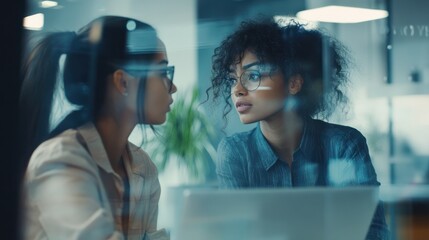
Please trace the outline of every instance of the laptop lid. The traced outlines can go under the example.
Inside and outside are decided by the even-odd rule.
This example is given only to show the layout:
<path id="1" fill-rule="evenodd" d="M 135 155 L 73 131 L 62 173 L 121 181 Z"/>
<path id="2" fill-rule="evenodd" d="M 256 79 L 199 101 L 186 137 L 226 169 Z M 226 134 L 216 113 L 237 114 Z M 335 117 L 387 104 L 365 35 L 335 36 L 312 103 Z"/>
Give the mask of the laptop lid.
<path id="1" fill-rule="evenodd" d="M 334 240 L 338 239 L 359 240 L 365 239 L 368 230 L 378 202 L 378 187 L 355 186 L 357 187 L 333 188 L 325 187 L 289 188 L 266 188 L 230 190 L 216 189 L 188 189 L 183 191 L 180 209 L 176 213 L 176 221 L 171 233 L 173 240 L 245 240 L 301 240 L 305 239 Z"/>

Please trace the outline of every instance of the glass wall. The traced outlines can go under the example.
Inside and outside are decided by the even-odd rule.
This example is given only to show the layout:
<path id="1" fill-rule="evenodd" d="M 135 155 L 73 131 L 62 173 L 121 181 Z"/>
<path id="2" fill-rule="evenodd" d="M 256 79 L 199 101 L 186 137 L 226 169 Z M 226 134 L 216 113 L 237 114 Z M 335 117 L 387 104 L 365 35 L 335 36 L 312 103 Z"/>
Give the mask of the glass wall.
<path id="1" fill-rule="evenodd" d="M 229 115 L 227 126 L 222 118 L 223 104 L 206 102 L 206 91 L 209 86 L 212 72 L 212 58 L 215 48 L 246 19 L 253 18 L 263 15 L 286 21 L 292 19 L 322 29 L 339 40 L 349 49 L 352 59 L 349 85 L 345 92 L 350 100 L 346 111 L 337 110 L 327 121 L 356 128 L 365 136 L 371 158 L 380 186 L 380 198 L 383 202 L 387 223 L 391 233 L 391 239 L 429 239 L 429 149 L 426 138 L 429 134 L 429 114 L 426 109 L 429 104 L 429 15 L 425 12 L 429 5 L 426 0 L 365 0 L 361 1 L 341 0 L 318 1 L 314 0 L 289 1 L 283 0 L 180 0 L 118 0 L 75 0 L 41 1 L 30 0 L 23 25 L 25 30 L 24 50 L 28 50 L 45 34 L 54 31 L 77 31 L 92 19 L 102 15 L 118 15 L 131 17 L 148 23 L 155 27 L 165 44 L 170 64 L 175 66 L 174 82 L 178 90 L 173 96 L 174 102 L 166 123 L 155 127 L 162 137 L 155 134 L 148 128 L 143 132 L 137 127 L 128 140 L 145 150 L 158 167 L 162 192 L 159 204 L 158 228 L 165 228 L 173 233 L 182 209 L 182 193 L 188 189 L 207 189 L 215 191 L 218 187 L 215 168 L 217 156 L 216 150 L 221 139 L 239 132 L 248 131 L 256 127 L 256 123 L 242 124 L 234 108 Z M 317 9 L 331 5 L 364 9 L 383 10 L 389 14 L 373 19 L 364 19 L 365 13 L 351 13 L 350 15 L 363 18 L 354 23 L 323 20 L 309 20 L 296 15 L 304 10 Z M 52 110 L 51 129 L 74 107 L 66 102 L 60 88 Z M 333 16 L 343 10 L 335 10 L 329 14 Z M 236 227 L 246 229 L 246 225 L 237 224 Z"/>

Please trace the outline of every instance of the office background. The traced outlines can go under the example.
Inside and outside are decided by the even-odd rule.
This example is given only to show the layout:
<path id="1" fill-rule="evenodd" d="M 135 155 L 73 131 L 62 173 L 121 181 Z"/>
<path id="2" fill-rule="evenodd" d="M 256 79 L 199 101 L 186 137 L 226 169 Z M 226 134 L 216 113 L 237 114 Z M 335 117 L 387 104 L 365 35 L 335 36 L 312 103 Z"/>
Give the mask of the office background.
<path id="1" fill-rule="evenodd" d="M 429 104 L 429 16 L 426 12 L 429 6 L 426 0 L 329 0 L 325 1 L 309 0 L 296 1 L 288 0 L 156 0 L 90 0 L 58 0 L 56 6 L 42 8 L 41 1 L 27 0 L 26 7 L 20 6 L 16 15 L 6 15 L 7 19 L 18 19 L 22 16 L 43 16 L 43 26 L 16 30 L 21 25 L 7 26 L 17 32 L 15 39 L 22 39 L 22 53 L 31 46 L 30 37 L 38 36 L 50 31 L 76 30 L 99 15 L 126 15 L 153 24 L 166 44 L 171 64 L 176 66 L 175 82 L 179 90 L 175 98 L 186 97 L 196 87 L 199 91 L 200 101 L 204 101 L 211 71 L 211 55 L 223 38 L 237 27 L 241 20 L 262 14 L 285 19 L 295 16 L 300 11 L 333 5 L 385 10 L 389 13 L 388 17 L 356 23 L 337 23 L 313 22 L 333 35 L 348 46 L 354 59 L 351 75 L 352 82 L 348 92 L 351 101 L 347 115 L 337 112 L 329 121 L 352 126 L 360 130 L 367 138 L 371 156 L 381 185 L 382 198 L 386 200 L 389 225 L 393 230 L 395 239 L 428 239 L 429 233 L 423 226 L 428 226 L 429 206 L 429 150 L 427 138 L 429 134 L 429 113 L 426 109 Z M 180 157 L 171 156 L 171 160 L 159 176 L 164 190 L 160 205 L 159 225 L 168 227 L 170 223 L 168 216 L 168 189 L 178 186 L 196 185 L 201 186 L 216 184 L 212 165 L 203 170 L 203 177 L 194 178 L 185 164 L 180 164 Z M 223 136 L 253 128 L 254 124 L 242 126 L 235 113 L 231 112 L 228 125 L 221 131 L 224 125 L 221 115 L 221 110 L 218 105 L 204 104 L 197 109 L 207 116 L 215 132 L 210 141 L 214 148 Z M 130 140 L 139 143 L 143 137 L 137 129 Z M 19 89 L 19 78 L 16 74 L 10 77 L 16 82 L 9 82 L 15 89 Z M 59 120 L 68 108 L 62 108 L 58 113 Z M 7 162 L 10 168 L 16 167 L 15 162 Z M 206 161 L 212 161 L 210 154 L 205 154 Z M 12 117 L 17 106 L 12 104 Z M 146 151 L 151 152 L 149 144 Z M 4 126 L 12 123 L 5 121 Z M 16 94 L 10 98 L 16 100 Z"/>

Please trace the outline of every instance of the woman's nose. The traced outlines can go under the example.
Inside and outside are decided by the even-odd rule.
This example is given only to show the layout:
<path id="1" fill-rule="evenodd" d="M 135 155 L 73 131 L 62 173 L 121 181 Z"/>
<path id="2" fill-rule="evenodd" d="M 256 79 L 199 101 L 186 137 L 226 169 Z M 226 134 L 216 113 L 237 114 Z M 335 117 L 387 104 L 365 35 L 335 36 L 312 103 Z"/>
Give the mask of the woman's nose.
<path id="1" fill-rule="evenodd" d="M 177 87 L 173 82 L 172 84 L 171 90 L 170 94 L 172 94 L 176 92 L 177 92 Z"/>
<path id="2" fill-rule="evenodd" d="M 236 85 L 233 88 L 233 94 L 236 96 L 242 96 L 247 95 L 248 91 L 244 88 L 240 81 L 238 81 Z"/>

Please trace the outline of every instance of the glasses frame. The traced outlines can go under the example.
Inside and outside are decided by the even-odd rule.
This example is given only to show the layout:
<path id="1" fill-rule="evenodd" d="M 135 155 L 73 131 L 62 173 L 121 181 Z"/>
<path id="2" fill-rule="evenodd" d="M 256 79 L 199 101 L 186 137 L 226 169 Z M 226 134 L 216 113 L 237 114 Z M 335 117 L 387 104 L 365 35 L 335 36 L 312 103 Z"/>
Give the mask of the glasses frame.
<path id="1" fill-rule="evenodd" d="M 273 72 L 276 72 L 277 68 L 273 67 L 270 65 L 263 64 L 259 64 L 257 65 L 264 66 L 268 66 L 270 70 L 251 69 L 247 69 L 241 73 L 239 79 L 229 76 L 227 80 L 234 81 L 236 82 L 230 85 L 231 88 L 236 86 L 239 80 L 243 88 L 247 90 L 249 92 L 255 91 L 260 87 L 261 83 L 263 77 L 267 77 L 268 76 L 271 78 Z M 250 76 L 252 75 L 248 73 L 256 73 L 258 76 L 258 83 L 256 87 L 250 88 L 248 83 L 251 82 L 250 77 L 249 77 L 245 80 L 243 80 L 243 76 L 247 76 L 245 75 Z M 233 79 L 235 80 L 230 80 Z"/>
<path id="2" fill-rule="evenodd" d="M 161 77 L 168 91 L 168 93 L 171 93 L 173 84 L 174 74 L 175 70 L 175 66 L 165 66 L 167 67 L 162 67 L 158 68 L 148 69 L 149 72 L 156 71 L 158 72 L 165 71 L 165 77 L 163 73 L 158 74 L 160 75 L 158 76 Z"/>
<path id="3" fill-rule="evenodd" d="M 173 82 L 175 70 L 175 66 L 161 66 L 159 67 L 150 67 L 142 69 L 135 68 L 129 69 L 131 68 L 126 68 L 123 70 L 129 71 L 132 75 L 132 73 L 145 72 L 160 72 L 165 71 L 165 76 L 161 73 L 160 73 L 156 75 L 163 79 L 164 84 L 168 91 L 168 93 L 171 93 L 172 91 Z"/>

